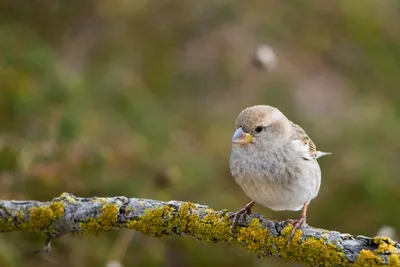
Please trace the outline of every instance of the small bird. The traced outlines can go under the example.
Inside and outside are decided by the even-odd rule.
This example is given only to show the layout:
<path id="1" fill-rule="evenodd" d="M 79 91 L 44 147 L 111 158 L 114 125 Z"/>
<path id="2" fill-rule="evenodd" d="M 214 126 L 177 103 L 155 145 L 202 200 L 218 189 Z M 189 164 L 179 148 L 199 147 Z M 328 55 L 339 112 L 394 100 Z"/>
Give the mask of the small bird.
<path id="1" fill-rule="evenodd" d="M 301 218 L 294 220 L 287 220 L 293 224 L 292 237 L 296 230 L 306 222 L 307 208 L 311 200 L 315 198 L 319 192 L 321 181 L 321 171 L 317 159 L 331 153 L 318 151 L 315 145 L 302 128 L 289 120 L 281 111 L 274 107 L 266 105 L 257 105 L 244 109 L 238 116 L 235 123 L 235 129 L 232 139 L 232 149 L 230 159 L 230 170 L 232 175 L 244 192 L 252 201 L 239 211 L 230 216 L 233 220 L 232 228 L 235 229 L 241 216 L 249 215 L 254 204 L 257 203 L 276 211 L 290 210 L 297 211 L 302 209 Z"/>

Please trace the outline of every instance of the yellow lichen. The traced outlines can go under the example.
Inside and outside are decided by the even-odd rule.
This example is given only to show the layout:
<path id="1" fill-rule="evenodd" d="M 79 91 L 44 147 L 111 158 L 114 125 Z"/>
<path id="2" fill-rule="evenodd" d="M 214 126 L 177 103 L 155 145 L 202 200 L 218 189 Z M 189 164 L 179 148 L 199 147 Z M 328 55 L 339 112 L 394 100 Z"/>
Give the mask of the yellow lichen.
<path id="1" fill-rule="evenodd" d="M 389 266 L 400 266 L 400 257 L 399 250 L 394 246 L 396 242 L 387 237 L 383 237 L 380 236 L 372 238 L 372 242 L 378 246 L 376 250 L 372 252 L 372 251 L 365 250 L 361 251 L 359 258 L 357 262 L 360 263 L 360 267 L 363 264 L 370 264 L 375 263 L 382 264 L 383 262 L 381 255 L 388 255 L 388 259 Z"/>
<path id="2" fill-rule="evenodd" d="M 11 217 L 4 217 L 0 218 L 0 232 L 8 232 L 15 231 L 17 229 L 15 224 L 13 222 L 13 218 Z"/>
<path id="3" fill-rule="evenodd" d="M 397 254 L 391 254 L 389 257 L 389 266 L 394 266 L 392 267 L 399 266 L 400 266 L 400 257 L 398 256 L 400 256 L 397 252 Z"/>
<path id="4" fill-rule="evenodd" d="M 101 204 L 105 204 L 109 202 L 109 198 L 105 197 L 95 197 L 91 199 L 93 201 L 91 202 L 96 202 Z"/>
<path id="5" fill-rule="evenodd" d="M 77 203 L 77 200 L 70 195 L 72 194 L 66 193 L 65 192 L 61 194 L 60 197 L 62 199 L 70 203 Z"/>
<path id="6" fill-rule="evenodd" d="M 19 209 L 8 212 L 7 213 L 12 214 L 0 220 L 0 232 L 7 232 L 17 230 L 22 230 L 34 232 L 39 232 L 44 230 L 48 232 L 53 232 L 52 224 L 58 219 L 64 216 L 64 205 L 62 201 L 53 201 L 49 205 L 37 206 L 30 207 L 28 211 L 29 212 Z"/>
<path id="7" fill-rule="evenodd" d="M 261 230 L 261 225 L 258 219 L 252 219 L 252 220 L 248 227 L 246 228 L 242 227 L 237 230 L 237 241 L 246 247 L 249 251 L 254 253 L 259 254 L 262 249 L 263 246 L 265 245 L 263 241 L 265 240 L 268 235 L 268 231 L 267 229 L 263 230 Z"/>
<path id="8" fill-rule="evenodd" d="M 109 203 L 110 204 L 106 204 L 102 207 L 102 211 L 100 215 L 96 218 L 91 218 L 86 222 L 82 222 L 80 223 L 80 227 L 82 228 L 85 233 L 98 234 L 102 233 L 103 232 L 108 231 L 116 227 L 118 212 L 119 209 L 117 205 Z"/>
<path id="9" fill-rule="evenodd" d="M 29 210 L 29 218 L 27 222 L 21 223 L 21 229 L 28 230 L 35 232 L 41 231 L 45 229 L 48 231 L 52 231 L 51 226 L 53 222 L 63 216 L 64 216 L 64 204 L 60 201 L 54 201 L 50 205 L 38 206 L 31 207 Z M 22 216 L 19 213 L 18 216 Z"/>
<path id="10" fill-rule="evenodd" d="M 148 209 L 140 217 L 136 217 L 126 223 L 126 227 L 139 231 L 146 235 L 161 237 L 175 233 L 179 234 L 183 233 L 191 235 L 201 240 L 212 242 L 230 242 L 235 241 L 241 244 L 250 251 L 260 256 L 276 255 L 282 258 L 313 266 L 360 266 L 383 265 L 387 259 L 389 266 L 400 266 L 400 255 L 395 242 L 385 237 L 373 237 L 372 242 L 378 247 L 374 250 L 362 250 L 354 263 L 349 262 L 345 256 L 344 252 L 333 243 L 328 243 L 326 239 L 329 235 L 328 231 L 324 231 L 321 238 L 309 237 L 304 237 L 301 229 L 297 230 L 289 242 L 293 227 L 290 223 L 284 228 L 278 236 L 274 236 L 257 218 L 253 218 L 247 227 L 238 227 L 234 233 L 231 229 L 231 222 L 229 222 L 225 213 L 216 212 L 212 209 L 200 209 L 194 204 L 188 202 L 183 204 L 176 211 L 174 206 L 166 205 L 158 208 Z M 77 202 L 72 196 L 66 193 L 49 204 L 30 208 L 28 213 L 21 210 L 12 211 L 11 215 L 0 220 L 0 231 L 12 231 L 18 228 L 29 231 L 42 231 L 51 232 L 54 221 L 64 216 L 64 202 Z M 102 205 L 101 212 L 98 216 L 80 224 L 84 232 L 97 234 L 118 227 L 117 222 L 119 206 L 110 202 L 109 198 L 97 198 L 92 201 L 98 205 Z M 128 207 L 125 212 L 130 212 Z"/>
<path id="11" fill-rule="evenodd" d="M 387 237 L 374 237 L 372 240 L 374 244 L 377 244 L 378 246 L 377 252 L 384 253 L 392 251 L 395 249 L 394 244 L 395 246 L 395 242 L 389 238 Z"/>
<path id="12" fill-rule="evenodd" d="M 116 221 L 117 223 L 117 218 L 119 207 L 115 204 L 107 204 L 103 206 L 102 210 L 102 214 L 99 219 L 101 219 L 101 223 L 102 221 L 104 225 L 115 226 Z"/>
<path id="13" fill-rule="evenodd" d="M 195 232 L 195 225 L 193 225 L 193 221 L 199 218 L 195 215 L 191 214 L 190 210 L 191 208 L 196 209 L 196 207 L 190 203 L 186 202 L 179 208 L 178 213 L 177 219 L 180 220 L 180 224 L 178 224 L 178 231 L 184 231 Z"/>
<path id="14" fill-rule="evenodd" d="M 269 254 L 273 254 L 282 258 L 287 259 L 306 264 L 313 265 L 325 263 L 329 266 L 333 263 L 338 263 L 344 266 L 348 263 L 343 252 L 341 252 L 335 245 L 327 246 L 326 241 L 322 238 L 316 239 L 318 238 L 308 237 L 302 240 L 303 232 L 299 229 L 295 232 L 292 238 L 289 242 L 293 227 L 289 224 L 281 231 L 281 235 L 277 236 L 274 236 L 269 233 L 267 228 L 263 229 L 261 223 L 258 219 L 254 218 L 251 222 L 248 227 L 244 227 L 239 229 L 237 237 L 237 241 L 245 246 L 250 251 L 260 256 L 268 256 Z"/>
<path id="15" fill-rule="evenodd" d="M 331 243 L 327 243 L 326 239 L 310 237 L 303 239 L 303 233 L 299 228 L 295 233 L 290 242 L 288 242 L 290 236 L 293 228 L 291 224 L 287 225 L 281 232 L 280 236 L 274 236 L 270 234 L 267 228 L 262 229 L 262 225 L 258 218 L 253 218 L 248 227 L 238 227 L 236 233 L 232 233 L 231 224 L 223 214 L 214 212 L 212 209 L 202 210 L 200 217 L 197 206 L 188 202 L 181 205 L 178 211 L 175 211 L 173 207 L 167 205 L 159 208 L 146 210 L 140 218 L 136 218 L 126 224 L 127 227 L 141 232 L 146 235 L 161 237 L 174 233 L 187 233 L 199 239 L 211 242 L 217 241 L 222 242 L 231 242 L 235 240 L 244 246 L 250 251 L 260 256 L 264 256 L 273 254 L 282 258 L 310 265 L 332 266 L 332 264 L 342 266 L 365 266 L 372 263 L 383 264 L 382 259 L 372 251 L 364 250 L 360 253 L 358 260 L 352 264 L 347 260 L 343 251 Z M 394 243 L 386 239 L 376 239 L 375 241 L 378 245 L 377 254 L 380 250 L 387 251 L 395 250 Z M 399 261 L 398 255 L 391 255 L 388 262 L 393 266 L 398 265 Z M 92 228 L 99 226 L 94 222 L 90 222 Z"/>
<path id="16" fill-rule="evenodd" d="M 338 249 L 337 247 L 333 245 L 327 247 L 325 239 L 319 238 L 309 237 L 303 240 L 299 246 L 299 250 L 297 259 L 302 262 L 311 264 L 314 263 L 334 263 L 340 266 L 341 265 L 345 266 L 348 262 L 343 252 Z"/>
<path id="17" fill-rule="evenodd" d="M 230 242 L 234 239 L 231 236 L 231 230 L 230 225 L 227 221 L 224 216 L 220 215 L 221 214 L 216 215 L 212 209 L 207 210 L 208 214 L 201 218 L 197 215 L 193 215 L 190 217 L 190 221 L 195 222 L 197 221 L 197 228 L 191 227 L 191 231 L 194 231 L 196 237 L 202 240 L 213 242 L 217 240 L 221 242 Z M 190 223 L 189 226 L 193 226 L 193 223 Z"/>
<path id="18" fill-rule="evenodd" d="M 127 223 L 127 227 L 141 232 L 146 235 L 152 235 L 157 237 L 161 237 L 165 236 L 171 232 L 174 226 L 172 226 L 172 220 L 173 216 L 172 214 L 173 208 L 169 206 L 164 207 L 151 210 L 147 209 L 142 217 L 138 220 L 134 220 Z"/>
<path id="19" fill-rule="evenodd" d="M 181 231 L 189 234 L 201 240 L 212 242 L 218 241 L 221 242 L 231 242 L 233 239 L 232 235 L 231 226 L 224 215 L 220 213 L 215 213 L 213 209 L 208 209 L 204 211 L 200 217 L 198 214 L 198 208 L 194 204 L 190 203 L 184 203 L 179 209 L 177 218 L 175 218 L 176 223 Z"/>
<path id="20" fill-rule="evenodd" d="M 145 211 L 144 215 L 137 219 L 127 223 L 127 227 L 141 232 L 145 234 L 160 237 L 170 234 L 174 232 L 178 234 L 184 232 L 193 236 L 199 239 L 212 242 L 216 240 L 229 242 L 232 238 L 231 233 L 230 226 L 222 214 L 216 215 L 212 209 L 207 210 L 205 215 L 200 217 L 196 212 L 197 208 L 194 204 L 187 202 L 182 205 L 177 212 L 174 212 L 173 207 L 167 205 L 167 206 Z"/>
<path id="21" fill-rule="evenodd" d="M 286 259 L 297 260 L 295 261 L 311 264 L 324 261 L 328 263 L 341 263 L 345 264 L 347 262 L 342 252 L 334 246 L 326 246 L 324 239 L 307 238 L 303 241 L 301 238 L 303 234 L 301 230 L 296 231 L 290 243 L 288 243 L 288 239 L 292 231 L 292 225 L 289 225 L 284 228 L 280 236 L 272 236 L 269 232 L 267 228 L 262 228 L 261 222 L 257 218 L 253 218 L 248 227 L 238 227 L 236 233 L 232 233 L 231 225 L 226 216 L 209 209 L 202 211 L 202 216 L 198 215 L 196 206 L 190 203 L 184 203 L 177 212 L 173 212 L 172 207 L 166 206 L 151 210 L 147 210 L 143 216 L 127 223 L 127 227 L 141 232 L 147 235 L 160 236 L 164 236 L 170 234 L 173 230 L 177 233 L 184 232 L 205 241 L 231 242 L 235 240 L 257 255 L 264 256 L 271 253 Z"/>
<path id="22" fill-rule="evenodd" d="M 382 264 L 382 259 L 376 255 L 372 251 L 368 250 L 361 250 L 360 254 L 355 264 L 357 265 L 355 266 L 369 266 L 373 265 Z"/>
<path id="23" fill-rule="evenodd" d="M 53 218 L 51 219 L 55 220 L 64 216 L 64 203 L 61 201 L 53 201 L 50 205 L 50 207 L 53 212 Z"/>
<path id="24" fill-rule="evenodd" d="M 25 213 L 20 209 L 19 209 L 15 211 L 12 216 L 18 220 L 22 220 L 21 221 L 25 218 Z"/>

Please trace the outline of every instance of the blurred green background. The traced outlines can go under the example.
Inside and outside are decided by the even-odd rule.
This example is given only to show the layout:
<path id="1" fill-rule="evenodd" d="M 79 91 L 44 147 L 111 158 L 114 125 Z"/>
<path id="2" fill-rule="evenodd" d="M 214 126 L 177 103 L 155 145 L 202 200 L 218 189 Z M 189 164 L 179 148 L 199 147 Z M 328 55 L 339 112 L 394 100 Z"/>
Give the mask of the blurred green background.
<path id="1" fill-rule="evenodd" d="M 374 235 L 382 225 L 390 225 L 396 229 L 400 228 L 400 215 L 397 209 L 400 198 L 400 2 L 367 0 L 333 1 L 222 0 L 218 1 L 150 0 L 86 0 L 43 0 L 39 1 L 1 1 L 0 10 L 0 199 L 50 200 L 65 191 L 80 196 L 123 196 L 198 202 L 219 209 L 239 210 L 249 200 L 230 176 L 228 162 L 235 117 L 245 107 L 256 104 L 267 104 L 279 107 L 290 119 L 303 126 L 321 151 L 331 151 L 332 155 L 319 160 L 323 173 L 320 195 L 310 204 L 307 222 L 313 226 L 355 234 Z M 67 236 L 53 242 L 53 253 L 33 256 L 28 252 L 43 245 L 43 237 L 35 234 L 12 233 L 0 235 L 0 266 L 215 266 L 300 266 L 277 259 L 259 260 L 238 245 L 202 243 L 191 237 L 169 237 L 161 240 L 128 231 L 117 231 L 97 237 Z M 252 55 L 261 44 L 270 45 L 278 59 L 277 68 L 261 69 L 252 64 Z M 255 210 L 272 219 L 297 218 L 299 212 L 275 212 L 257 205 Z"/>

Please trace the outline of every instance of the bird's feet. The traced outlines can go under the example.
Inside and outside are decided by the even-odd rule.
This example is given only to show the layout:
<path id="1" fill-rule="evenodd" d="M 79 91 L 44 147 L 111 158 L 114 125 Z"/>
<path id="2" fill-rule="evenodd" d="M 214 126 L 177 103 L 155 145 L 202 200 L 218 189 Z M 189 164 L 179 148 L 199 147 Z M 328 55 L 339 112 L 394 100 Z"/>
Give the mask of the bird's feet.
<path id="1" fill-rule="evenodd" d="M 308 203 L 305 203 L 303 206 L 301 216 L 300 218 L 295 220 L 289 219 L 288 218 L 287 222 L 292 224 L 293 226 L 293 228 L 290 236 L 288 240 L 288 244 L 291 241 L 297 229 L 299 229 L 302 225 L 306 223 L 306 216 L 308 205 Z"/>
<path id="2" fill-rule="evenodd" d="M 289 240 L 290 241 L 293 237 L 297 229 L 301 228 L 302 225 L 306 223 L 306 216 L 303 216 L 303 215 L 298 219 L 294 220 L 290 219 L 287 220 L 287 222 L 292 224 L 293 226 L 293 227 Z"/>
<path id="3" fill-rule="evenodd" d="M 232 230 L 235 230 L 238 224 L 238 222 L 241 217 L 244 219 L 246 218 L 246 216 L 251 214 L 251 209 L 255 203 L 254 201 L 253 201 L 249 203 L 243 208 L 237 212 L 231 215 L 230 215 L 228 219 L 232 219 L 233 217 Z"/>

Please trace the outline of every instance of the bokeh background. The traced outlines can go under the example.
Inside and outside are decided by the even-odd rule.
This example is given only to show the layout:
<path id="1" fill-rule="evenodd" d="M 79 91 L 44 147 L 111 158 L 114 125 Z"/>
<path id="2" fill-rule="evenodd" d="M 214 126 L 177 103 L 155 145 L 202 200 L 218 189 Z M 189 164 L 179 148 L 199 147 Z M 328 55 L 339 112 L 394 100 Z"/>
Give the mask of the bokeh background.
<path id="1" fill-rule="evenodd" d="M 239 0 L 201 1 L 169 0 L 86 0 L 43 0 L 39 1 L 1 1 L 0 10 L 0 199 L 50 200 L 65 191 L 82 197 L 119 195 L 167 200 L 186 200 L 233 211 L 240 209 L 249 200 L 230 176 L 228 162 L 235 117 L 245 107 L 256 104 L 268 104 L 278 107 L 291 119 L 305 128 L 320 150 L 331 151 L 332 155 L 319 161 L 323 171 L 323 180 L 319 196 L 309 205 L 308 220 L 309 225 L 355 234 L 374 235 L 383 225 L 400 228 L 400 151 L 400 2 L 365 0 L 313 1 Z M 170 237 L 160 240 L 129 231 L 117 231 L 97 237 L 66 236 L 54 242 L 52 253 L 33 256 L 29 252 L 43 245 L 43 237 L 36 234 L 13 233 L 0 235 L 0 266 L 231 266 L 300 266 L 277 259 L 258 259 L 238 245 L 202 243 L 191 237 Z M 276 57 L 262 68 L 253 62 L 257 46 L 269 45 Z M 297 212 L 275 212 L 257 205 L 255 210 L 270 218 L 279 220 L 298 217 Z"/>

